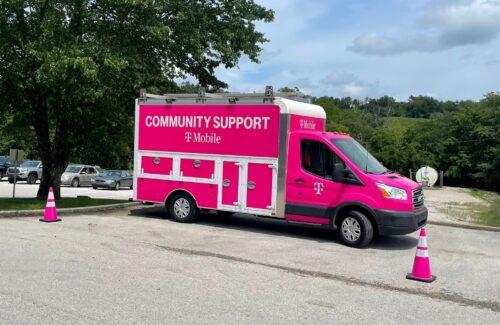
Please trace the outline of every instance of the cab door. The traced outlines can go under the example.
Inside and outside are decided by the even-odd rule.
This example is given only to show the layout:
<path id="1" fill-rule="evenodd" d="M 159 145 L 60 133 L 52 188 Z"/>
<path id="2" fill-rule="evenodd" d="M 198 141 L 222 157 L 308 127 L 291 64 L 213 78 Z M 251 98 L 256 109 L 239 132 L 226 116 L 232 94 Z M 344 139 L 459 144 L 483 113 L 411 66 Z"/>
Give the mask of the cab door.
<path id="1" fill-rule="evenodd" d="M 297 134 L 291 136 L 290 145 L 289 167 L 287 176 L 286 207 L 286 215 L 302 216 L 308 218 L 312 218 L 310 222 L 327 223 L 330 216 L 329 212 L 336 204 L 343 188 L 343 184 L 332 181 L 332 174 L 334 164 L 341 161 L 329 147 L 325 144 L 321 138 L 316 138 L 312 136 L 304 137 Z"/>

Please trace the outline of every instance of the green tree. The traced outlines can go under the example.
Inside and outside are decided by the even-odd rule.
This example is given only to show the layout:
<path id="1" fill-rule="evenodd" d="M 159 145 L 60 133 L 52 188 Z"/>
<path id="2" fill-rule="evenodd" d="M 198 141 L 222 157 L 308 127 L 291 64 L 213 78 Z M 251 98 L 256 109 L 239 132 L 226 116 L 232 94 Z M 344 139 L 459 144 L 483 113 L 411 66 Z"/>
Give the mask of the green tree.
<path id="1" fill-rule="evenodd" d="M 93 140 L 103 138 L 100 144 L 111 148 L 108 139 L 119 139 L 125 132 L 129 132 L 134 98 L 140 88 L 167 89 L 173 87 L 172 79 L 192 75 L 201 85 L 219 88 L 227 86 L 213 74 L 218 66 L 234 67 L 242 54 L 257 62 L 262 43 L 268 41 L 255 27 L 255 21 L 270 22 L 274 13 L 250 0 L 218 0 L 206 1 L 184 0 L 37 0 L 2 0 L 0 4 L 0 106 L 15 119 L 22 118 L 33 127 L 36 138 L 36 150 L 44 165 L 43 177 L 37 197 L 46 198 L 49 186 L 54 185 L 56 198 L 60 196 L 59 185 L 60 176 L 75 151 L 93 144 Z M 121 148 L 109 156 L 126 154 L 126 142 L 117 145 Z"/>
<path id="2" fill-rule="evenodd" d="M 282 87 L 278 89 L 278 92 L 285 93 L 301 92 L 299 91 L 301 90 L 297 87 L 292 87 L 284 86 L 286 87 Z"/>

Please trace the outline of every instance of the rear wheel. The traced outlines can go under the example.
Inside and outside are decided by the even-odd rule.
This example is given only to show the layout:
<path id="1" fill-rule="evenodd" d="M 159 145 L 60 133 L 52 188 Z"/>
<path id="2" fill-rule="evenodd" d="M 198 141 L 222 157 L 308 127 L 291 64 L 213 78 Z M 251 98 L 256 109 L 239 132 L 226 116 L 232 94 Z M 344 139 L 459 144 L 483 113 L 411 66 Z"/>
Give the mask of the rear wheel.
<path id="1" fill-rule="evenodd" d="M 94 189 L 98 189 L 98 187 L 96 186 L 91 187 Z"/>
<path id="2" fill-rule="evenodd" d="M 369 244 L 372 239 L 374 234 L 373 227 L 369 219 L 362 212 L 351 210 L 345 213 L 340 221 L 338 225 L 338 232 L 341 239 L 346 245 L 356 247 L 363 247 Z"/>
<path id="3" fill-rule="evenodd" d="M 12 184 L 14 183 L 14 179 L 13 178 L 9 178 L 8 181 L 11 185 Z"/>
<path id="4" fill-rule="evenodd" d="M 175 221 L 185 223 L 190 223 L 196 221 L 199 215 L 199 209 L 196 204 L 194 200 L 189 194 L 185 193 L 178 193 L 173 196 L 169 201 L 169 205 L 168 207 L 170 215 Z"/>

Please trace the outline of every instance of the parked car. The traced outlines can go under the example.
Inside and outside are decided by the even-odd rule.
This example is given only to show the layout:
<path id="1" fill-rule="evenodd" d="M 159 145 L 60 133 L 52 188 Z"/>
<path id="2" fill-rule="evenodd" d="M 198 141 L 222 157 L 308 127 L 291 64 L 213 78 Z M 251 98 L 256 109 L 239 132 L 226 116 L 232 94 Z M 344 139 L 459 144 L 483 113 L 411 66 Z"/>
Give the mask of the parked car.
<path id="1" fill-rule="evenodd" d="M 65 172 L 61 175 L 61 185 L 69 185 L 73 187 L 86 186 L 91 186 L 91 178 L 98 176 L 101 170 L 99 166 L 79 165 L 71 165 L 66 168 Z"/>
<path id="2" fill-rule="evenodd" d="M 19 167 L 9 167 L 7 170 L 7 175 L 9 183 L 14 183 L 14 179 L 17 179 L 17 181 L 25 181 L 29 184 L 35 184 L 38 179 L 41 179 L 43 166 L 41 161 L 35 160 L 29 160 L 31 161 L 26 161 L 20 164 Z"/>
<path id="3" fill-rule="evenodd" d="M 118 190 L 123 187 L 133 189 L 133 179 L 132 175 L 129 171 L 121 170 L 107 170 L 100 175 L 92 179 L 92 186 L 94 189 L 101 188 L 106 188 L 111 189 Z"/>
<path id="4" fill-rule="evenodd" d="M 4 177 L 6 176 L 8 168 L 12 166 L 13 164 L 13 162 L 9 157 L 5 156 L 0 156 L 0 180 Z"/>

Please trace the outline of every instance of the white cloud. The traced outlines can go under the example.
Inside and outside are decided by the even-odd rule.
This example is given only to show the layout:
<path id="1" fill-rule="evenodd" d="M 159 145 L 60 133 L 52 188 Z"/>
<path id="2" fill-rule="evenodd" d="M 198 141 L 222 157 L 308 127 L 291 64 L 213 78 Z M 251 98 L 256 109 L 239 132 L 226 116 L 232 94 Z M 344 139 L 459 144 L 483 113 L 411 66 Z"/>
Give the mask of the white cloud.
<path id="1" fill-rule="evenodd" d="M 352 73 L 348 72 L 335 72 L 330 74 L 320 81 L 322 85 L 329 93 L 334 93 L 338 96 L 348 96 L 353 97 L 360 98 L 368 96 L 375 96 L 378 92 L 378 82 L 369 82 Z"/>
<path id="2" fill-rule="evenodd" d="M 461 46 L 487 43 L 496 38 L 500 33 L 500 0 L 470 0 L 466 1 L 440 1 L 429 7 L 427 13 L 417 21 L 421 29 L 418 34 L 398 35 L 381 35 L 371 32 L 357 37 L 347 49 L 351 51 L 362 54 L 386 56 L 407 52 L 432 52 L 446 50 L 454 47 Z"/>

